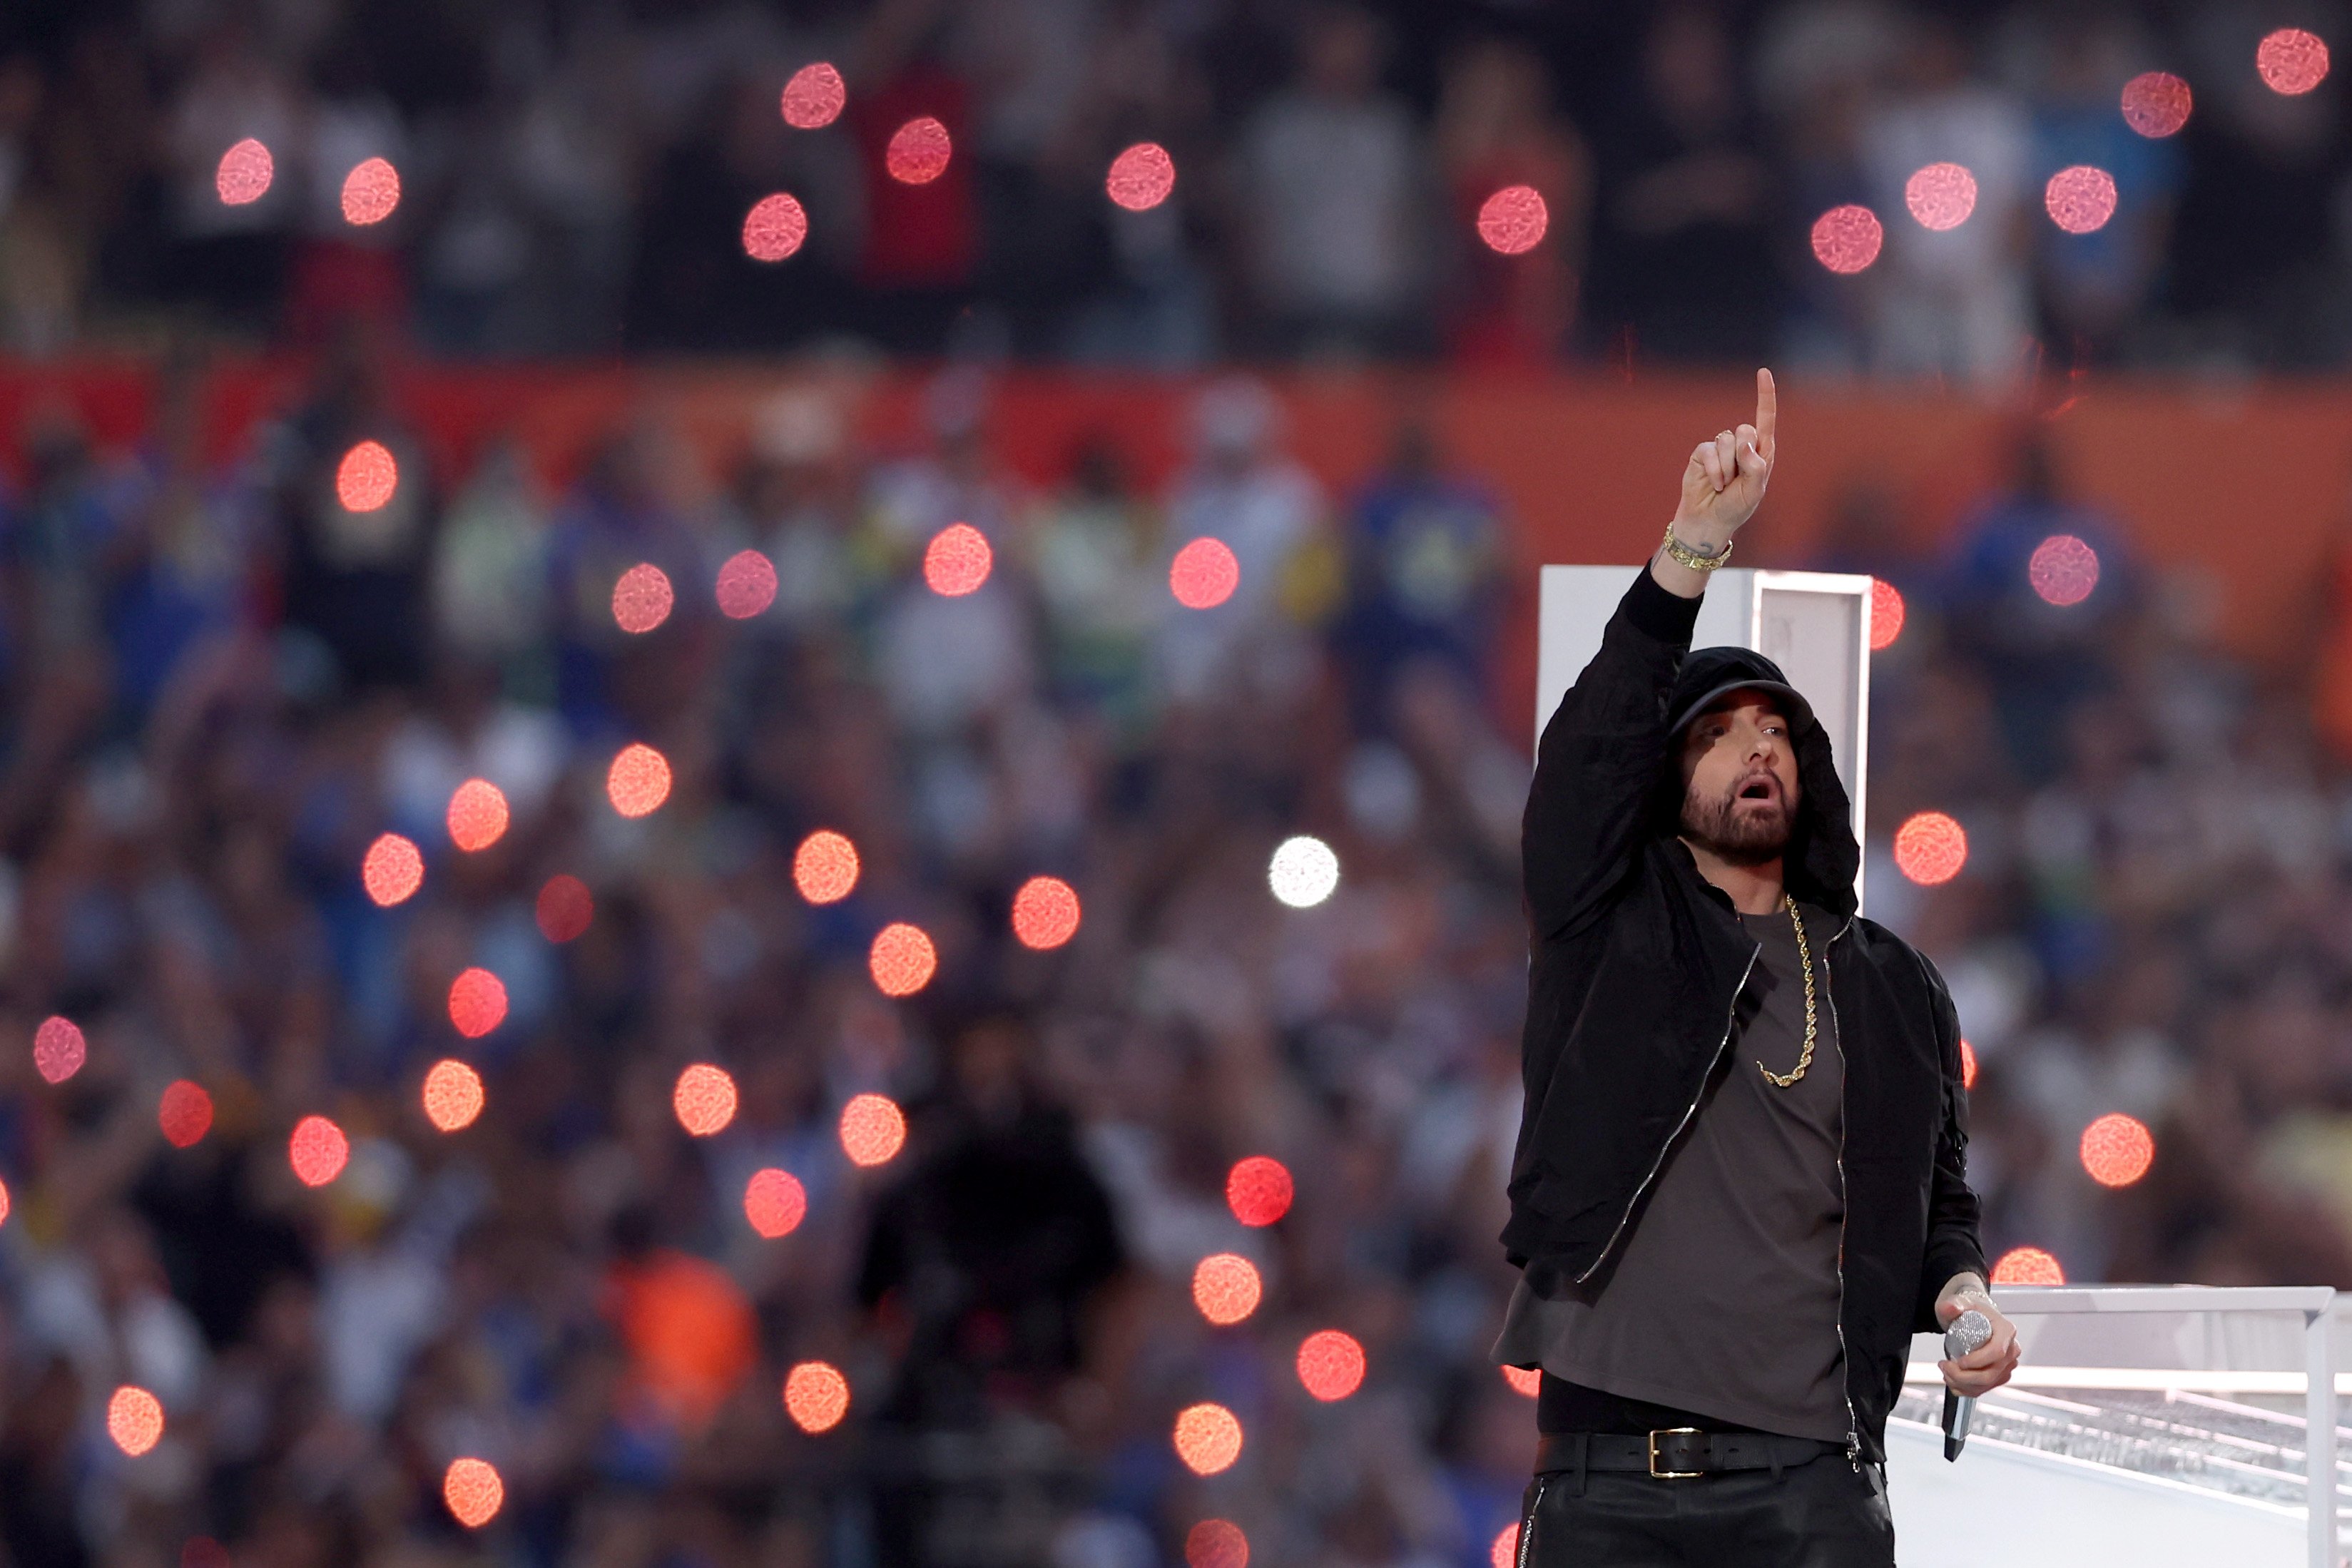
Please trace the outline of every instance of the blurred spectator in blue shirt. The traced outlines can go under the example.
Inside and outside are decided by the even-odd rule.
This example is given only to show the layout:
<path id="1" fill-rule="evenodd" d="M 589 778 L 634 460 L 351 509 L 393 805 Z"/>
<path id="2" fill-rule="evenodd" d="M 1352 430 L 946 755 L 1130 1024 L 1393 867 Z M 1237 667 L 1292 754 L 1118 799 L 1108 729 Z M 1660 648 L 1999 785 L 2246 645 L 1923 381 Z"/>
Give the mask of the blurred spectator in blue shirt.
<path id="1" fill-rule="evenodd" d="M 2179 150 L 2171 139 L 2150 139 L 2134 132 L 2116 110 L 2116 83 L 2128 74 L 2133 40 L 2114 19 L 2076 18 L 2059 24 L 2044 55 L 2046 76 L 2033 111 L 2033 178 L 2038 189 L 2062 170 L 2084 164 L 2105 171 L 2116 183 L 2116 205 L 2113 217 L 2090 233 L 2070 233 L 2053 222 L 2037 226 L 2043 310 L 2054 348 L 2071 363 L 2110 360 L 2136 324 L 2158 279 L 2181 179 Z"/>
<path id="2" fill-rule="evenodd" d="M 1349 597 L 1336 634 L 1351 681 L 1351 712 L 1359 732 L 1381 733 L 1389 727 L 1388 695 L 1398 668 L 1412 660 L 1433 658 L 1457 673 L 1465 688 L 1477 690 L 1484 679 L 1507 565 L 1499 503 L 1485 485 L 1445 469 L 1429 422 L 1417 413 L 1402 419 L 1394 431 L 1389 464 L 1358 497 L 1347 542 Z"/>

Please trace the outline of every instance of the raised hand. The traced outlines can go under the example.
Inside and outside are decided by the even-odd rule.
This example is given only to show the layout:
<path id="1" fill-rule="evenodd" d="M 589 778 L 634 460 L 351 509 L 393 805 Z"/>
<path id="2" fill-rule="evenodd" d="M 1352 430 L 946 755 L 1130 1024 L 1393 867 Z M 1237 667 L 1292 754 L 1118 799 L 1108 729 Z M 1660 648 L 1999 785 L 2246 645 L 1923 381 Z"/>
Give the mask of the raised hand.
<path id="1" fill-rule="evenodd" d="M 1757 405 L 1754 422 L 1726 430 L 1696 447 L 1683 474 L 1680 502 L 1674 521 L 1675 535 L 1686 546 L 1709 553 L 1722 547 L 1753 514 L 1764 495 L 1776 453 L 1777 393 L 1771 372 L 1759 368 L 1757 374 Z"/>

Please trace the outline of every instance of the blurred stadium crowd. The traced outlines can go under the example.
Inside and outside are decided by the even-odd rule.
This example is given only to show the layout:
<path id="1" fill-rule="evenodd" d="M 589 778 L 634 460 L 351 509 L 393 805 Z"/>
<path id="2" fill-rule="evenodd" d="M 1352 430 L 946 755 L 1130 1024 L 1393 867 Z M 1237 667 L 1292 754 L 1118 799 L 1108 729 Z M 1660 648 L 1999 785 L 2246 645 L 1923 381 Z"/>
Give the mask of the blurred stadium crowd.
<path id="1" fill-rule="evenodd" d="M 2253 7 L 2011 12 L 1958 37 L 1922 9 L 1434 6 L 1384 12 L 1038 0 L 946 6 L 198 5 L 24 7 L 0 72 L 0 332 L 16 353 L 184 343 L 199 323 L 315 349 L 313 379 L 224 466 L 205 462 L 203 363 L 174 349 L 140 440 L 103 450 L 58 403 L 14 435 L 0 542 L 0 1563 L 205 1568 L 962 1564 L 1236 1568 L 1227 1520 L 1261 1563 L 1478 1567 L 1517 1517 L 1533 1407 L 1486 1360 L 1511 1278 L 1498 1249 L 1526 963 L 1516 847 L 1528 745 L 1496 637 L 1524 571 L 1498 502 L 1406 413 L 1375 476 L 1334 494 L 1287 455 L 1280 404 L 1248 378 L 1204 380 L 1172 484 L 1141 487 L 1106 440 L 1036 487 L 1001 462 L 982 363 L 1015 355 L 1182 368 L 1237 356 L 1436 355 L 1463 365 L 1729 359 L 2005 380 L 2036 332 L 2077 363 L 2332 364 L 2344 346 L 2340 99 L 2246 85 Z M 1888 500 L 1853 491 L 1815 559 L 1775 550 L 1769 509 L 1742 563 L 1871 572 L 1902 595 L 1874 668 L 1868 901 L 1943 965 L 1979 1062 L 1972 1162 L 1993 1249 L 2042 1247 L 2076 1280 L 2352 1281 L 2352 582 L 2313 586 L 2307 668 L 2262 678 L 2219 651 L 2206 599 L 2134 556 L 2129 524 L 2063 496 L 2027 429 L 2008 478 L 1927 557 Z M 459 355 L 844 348 L 954 355 L 910 426 L 877 442 L 816 382 L 765 406 L 740 468 L 715 473 L 657 416 L 622 426 L 560 488 L 510 446 L 436 476 L 391 387 L 384 342 Z M 1812 215 L 1842 200 L 1899 214 L 1912 140 L 1977 136 L 1970 237 L 1835 278 L 1804 247 Z M 2049 162 L 2113 168 L 2118 220 L 2070 237 L 2032 213 Z M 2200 95 L 2177 139 L 2140 139 L 2115 112 L 2116 80 L 2158 64 Z M 1475 244 L 1477 202 L 1513 180 L 1546 193 L 1547 241 L 1507 259 Z M 742 255 L 745 209 L 784 186 L 806 203 L 809 243 L 782 273 Z M 1966 868 L 1929 886 L 1897 868 L 1895 826 L 1931 809 L 1965 825 Z M 1174 156 L 1176 195 L 1140 214 L 1104 201 L 1104 163 L 1146 135 Z M 2110 1189 L 2077 1156 L 2084 1127 L 2116 1111 L 2154 1131 L 2154 1166 Z M 878 176 L 881 142 L 922 112 L 957 138 L 948 175 L 914 188 Z M 1240 1461 L 1202 1478 L 1171 1444 L 1178 1411 L 1206 1401 L 1240 1418 Z M 1337 891 L 1296 909 L 1268 888 L 1269 856 L 1296 833 L 1337 850 Z M 1015 937 L 1013 892 L 1039 874 L 1076 889 L 1076 934 L 1043 951 Z M 778 85 L 820 57 L 852 84 L 837 125 L 787 131 Z M 929 934 L 938 970 L 908 997 L 882 993 L 868 943 L 898 921 Z M 1301 1342 L 1336 1328 L 1364 1349 L 1362 1386 L 1328 1402 L 1301 1384 Z M 1178 547 L 1206 535 L 1230 547 L 1239 585 L 1207 609 L 1171 593 Z M 1284 1163 L 1297 1196 L 1274 1224 L 1244 1224 L 1227 1174 L 1252 1155 Z M 450 1058 L 478 1069 L 487 1108 L 449 1134 L 427 1119 L 426 1068 Z M 905 1107 L 904 1150 L 860 1164 L 837 1131 L 856 1095 Z M 606 768 L 625 744 L 658 748 L 670 789 L 643 816 L 616 811 Z M 812 903 L 794 859 L 818 828 L 856 845 L 856 887 Z M 381 906 L 361 868 L 386 831 L 422 847 L 422 889 Z M 393 216 L 347 224 L 341 172 L 373 155 L 401 170 Z M 733 1119 L 702 1137 L 672 1087 L 697 1063 L 732 1074 Z M 2096 586 L 2045 597 L 2029 563 L 2054 534 L 2095 552 Z M 847 1378 L 845 1419 L 786 1411 L 786 1369 L 820 1361 Z M 1220 1252 L 1254 1264 L 1264 1299 L 1235 1324 L 1194 1270 Z M 275 150 L 268 192 L 225 205 L 218 161 L 244 135 Z M 312 1188 L 288 1142 L 309 1115 L 335 1119 L 349 1161 Z M 461 1456 L 495 1466 L 504 1501 L 478 1529 L 444 1476 Z M 163 1437 L 132 1458 L 109 1396 L 129 1384 L 161 1402 Z M 791 1172 L 806 1205 L 789 1232 L 746 1192 L 761 1170 Z M 502 792 L 505 830 L 481 841 L 450 801 L 475 777 Z M 729 599 L 720 568 L 751 549 L 773 567 L 773 599 Z M 469 965 L 499 977 L 505 1012 L 486 1026 L 451 994 Z M 341 482 L 363 439 L 398 466 L 389 495 Z M 650 563 L 676 592 L 659 623 L 617 584 Z M 990 547 L 926 574 L 950 523 Z"/>
<path id="2" fill-rule="evenodd" d="M 1286 456 L 1279 405 L 1246 378 L 1209 383 L 1192 406 L 1192 458 L 1165 494 L 1140 494 L 1105 445 L 1040 490 L 994 459 L 985 378 L 943 372 L 912 427 L 866 444 L 824 391 L 778 394 L 737 472 L 711 475 L 658 418 L 627 426 L 559 494 L 501 447 L 442 491 L 413 458 L 388 502 L 351 510 L 337 482 L 358 436 L 414 451 L 360 336 L 225 470 L 193 458 L 201 378 L 174 361 L 138 446 L 102 453 L 57 413 L 30 432 L 5 520 L 3 1040 L 62 1013 L 86 1034 L 86 1065 L 44 1043 L 0 1053 L 0 1544 L 14 1564 L 940 1563 L 1234 1564 L 1199 1524 L 1231 1521 L 1261 1562 L 1477 1565 L 1516 1521 L 1533 1408 L 1486 1360 L 1511 1277 L 1494 1240 L 1515 1122 L 1525 950 L 1515 854 L 1527 736 L 1493 721 L 1509 520 L 1405 417 L 1382 472 L 1334 496 Z M 1994 1247 L 2042 1247 L 2076 1279 L 2352 1280 L 2346 1001 L 2352 789 L 2307 686 L 2262 685 L 2211 647 L 2197 596 L 2136 563 L 2120 526 L 2055 495 L 2032 442 L 1937 558 L 1885 557 L 1900 529 L 1858 491 L 1811 564 L 1874 572 L 1905 595 L 1874 677 L 1869 900 L 1945 966 L 1979 1063 L 1973 1163 Z M 1925 887 L 1898 871 L 1891 826 L 1932 807 L 1966 825 L 1966 868 Z M 2116 1111 L 2155 1130 L 2154 1169 L 2109 1191 L 2075 1154 L 2084 1126 Z M 1240 1417 L 1240 1462 L 1202 1479 L 1171 1444 L 1176 1412 L 1209 1400 Z M 1043 873 L 1077 890 L 1076 937 L 1042 952 L 1013 936 L 1013 890 Z M 1269 889 L 1269 853 L 1299 832 L 1337 849 L 1338 890 L 1304 909 Z M 1231 544 L 1240 585 L 1208 610 L 1170 591 L 1177 545 L 1205 534 Z M 1307 1335 L 1333 1328 L 1364 1348 L 1361 1388 L 1326 1404 L 1293 1367 Z M 808 1434 L 778 1397 L 788 1368 L 815 1360 L 847 1376 L 848 1417 Z M 605 768 L 632 742 L 666 754 L 672 787 L 650 815 L 622 816 Z M 907 1108 L 904 1151 L 860 1165 L 838 1119 L 871 1092 Z M 1276 1224 L 1230 1205 L 1228 1171 L 1268 1154 L 1292 1172 L 1297 1199 Z M 938 971 L 911 995 L 867 951 L 886 921 L 929 932 Z M 2060 532 L 2097 551 L 2097 585 L 2042 598 L 2029 558 Z M 139 1458 L 110 1440 L 109 1394 L 128 1384 L 161 1399 L 163 1440 Z M 470 1534 L 441 1490 L 455 1458 L 495 1465 L 505 1506 Z M 488 1109 L 445 1136 L 425 1068 L 452 1057 L 479 1070 Z M 362 859 L 386 830 L 423 847 L 423 888 L 392 905 Z M 314 1191 L 289 1131 L 313 1114 L 345 1130 L 349 1163 Z M 832 898 L 795 858 L 820 827 L 856 846 L 855 889 Z M 710 1110 L 672 1087 L 697 1062 L 731 1073 L 740 1108 L 709 1137 Z M 746 1189 L 768 1167 L 799 1181 L 806 1213 L 790 1234 Z M 773 602 L 731 597 L 720 567 L 751 548 L 777 568 Z M 503 792 L 509 824 L 489 831 L 453 796 L 477 776 Z M 1212 1254 L 1251 1260 L 1264 1300 L 1240 1289 L 1194 1280 Z M 659 625 L 621 583 L 649 563 L 675 586 Z M 930 542 L 964 521 L 990 542 L 982 569 Z M 501 1016 L 452 986 L 469 964 L 500 977 Z M 165 1091 L 184 1079 L 210 1096 L 208 1128 Z"/>
<path id="3" fill-rule="evenodd" d="M 1236 0 L 539 0 L 515 5 L 45 0 L 0 21 L 0 341 L 24 353 L 152 337 L 161 322 L 194 317 L 249 335 L 306 335 L 354 301 L 406 321 L 437 352 L 504 355 L 829 347 L 1181 368 L 1227 357 L 1412 357 L 1475 364 L 1760 363 L 1998 384 L 2055 363 L 2296 368 L 2341 364 L 2352 351 L 2352 163 L 2340 83 L 2320 54 L 2257 73 L 2257 42 L 2315 8 L 2201 0 L 2158 5 L 1794 0 L 1774 5 L 1241 4 Z M 1885 221 L 1885 254 L 1860 276 L 1830 272 L 1809 226 L 1850 203 Z M 1492 192 L 1524 184 L 1544 198 L 1549 232 L 1523 255 L 1487 250 L 1474 221 Z M 1105 171 L 1120 149 L 1149 139 L 1173 155 L 1174 194 L 1139 212 L 1105 200 Z M 742 254 L 745 213 L 772 192 L 793 192 L 808 217 L 806 246 L 781 266 Z M 817 130 L 787 127 L 778 92 L 794 68 L 823 59 L 848 80 L 847 109 Z M 885 146 L 902 123 L 928 115 L 946 126 L 953 150 L 943 174 L 911 186 L 886 174 Z M 2088 165 L 2114 181 L 2095 230 L 2065 233 L 2043 206 L 2053 173 Z M 215 184 L 225 150 L 249 137 L 270 151 L 276 178 L 226 205 Z M 1907 182 L 1938 159 L 1969 170 L 1972 205 L 1933 216 Z M 398 177 L 359 226 L 341 202 L 347 173 L 381 157 Z M 2126 122 L 2118 90 L 2151 70 L 2167 85 Z"/>

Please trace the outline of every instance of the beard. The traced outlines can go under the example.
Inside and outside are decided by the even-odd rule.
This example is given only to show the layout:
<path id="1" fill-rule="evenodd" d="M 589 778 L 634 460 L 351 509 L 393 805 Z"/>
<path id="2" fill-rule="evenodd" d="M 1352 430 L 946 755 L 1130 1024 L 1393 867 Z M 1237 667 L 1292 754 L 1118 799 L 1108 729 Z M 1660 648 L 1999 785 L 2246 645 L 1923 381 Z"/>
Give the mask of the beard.
<path id="1" fill-rule="evenodd" d="M 1727 863 L 1749 867 L 1766 864 L 1783 857 L 1793 833 L 1794 807 L 1785 794 L 1778 791 L 1766 807 L 1742 809 L 1738 792 L 1749 781 L 1742 779 L 1719 795 L 1703 797 L 1695 787 L 1686 791 L 1680 816 L 1680 835 Z"/>

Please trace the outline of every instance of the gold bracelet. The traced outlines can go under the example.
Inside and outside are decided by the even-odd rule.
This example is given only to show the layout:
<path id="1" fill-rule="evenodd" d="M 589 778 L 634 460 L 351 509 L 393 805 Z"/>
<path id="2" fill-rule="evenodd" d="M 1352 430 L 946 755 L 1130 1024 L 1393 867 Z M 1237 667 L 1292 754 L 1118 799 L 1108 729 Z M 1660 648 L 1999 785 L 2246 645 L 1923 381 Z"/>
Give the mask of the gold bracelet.
<path id="1" fill-rule="evenodd" d="M 1673 533 L 1670 521 L 1664 532 L 1664 548 L 1672 559 L 1685 567 L 1702 572 L 1711 572 L 1719 568 L 1730 559 L 1735 542 L 1727 540 L 1719 552 L 1711 556 L 1698 552 L 1683 544 Z"/>

